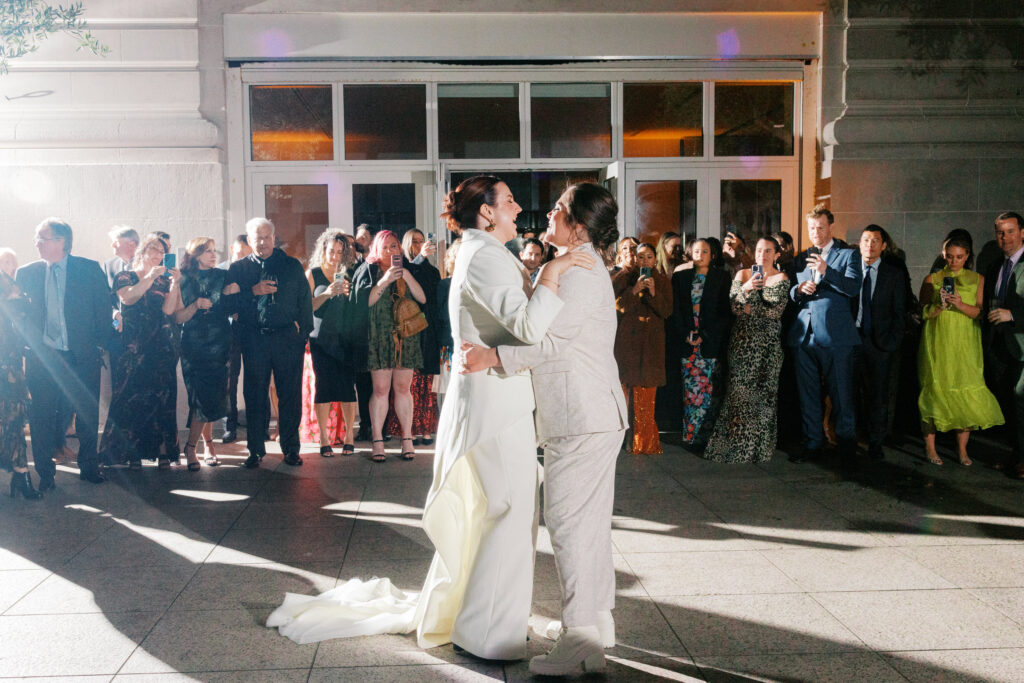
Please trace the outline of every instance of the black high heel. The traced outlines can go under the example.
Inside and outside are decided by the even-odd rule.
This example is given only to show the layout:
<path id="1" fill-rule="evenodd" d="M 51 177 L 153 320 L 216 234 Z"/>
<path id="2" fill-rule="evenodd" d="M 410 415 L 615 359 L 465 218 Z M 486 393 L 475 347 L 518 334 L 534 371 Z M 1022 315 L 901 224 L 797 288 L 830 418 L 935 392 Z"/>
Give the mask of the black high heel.
<path id="1" fill-rule="evenodd" d="M 187 462 L 187 468 L 189 472 L 195 472 L 199 471 L 201 467 L 196 454 L 196 443 L 186 443 L 184 451 Z M 192 453 L 196 460 L 192 461 L 188 461 L 188 451 L 191 447 Z"/>
<path id="2" fill-rule="evenodd" d="M 41 498 L 42 494 L 34 488 L 29 472 L 12 472 L 12 477 L 10 487 L 10 497 L 14 499 L 19 491 L 23 497 L 28 500 L 37 500 Z"/>
<path id="3" fill-rule="evenodd" d="M 386 453 L 371 453 L 371 459 L 375 462 L 386 462 Z M 373 439 L 371 443 L 384 443 L 386 439 Z"/>

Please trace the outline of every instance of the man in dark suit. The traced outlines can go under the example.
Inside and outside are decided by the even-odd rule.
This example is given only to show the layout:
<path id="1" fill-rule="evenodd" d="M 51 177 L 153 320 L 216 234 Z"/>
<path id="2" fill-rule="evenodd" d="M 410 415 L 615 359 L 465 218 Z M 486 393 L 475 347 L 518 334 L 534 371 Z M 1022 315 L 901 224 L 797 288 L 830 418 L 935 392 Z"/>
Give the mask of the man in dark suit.
<path id="1" fill-rule="evenodd" d="M 906 327 L 906 296 L 908 281 L 905 271 L 884 258 L 883 254 L 890 242 L 888 234 L 880 226 L 872 224 L 866 227 L 861 234 L 859 245 L 863 277 L 860 295 L 852 300 L 857 328 L 860 334 L 861 344 L 855 349 L 854 362 L 858 393 L 858 412 L 868 440 L 868 456 L 876 460 L 883 459 L 882 443 L 887 433 L 890 379 L 893 356 L 900 348 Z"/>
<path id="2" fill-rule="evenodd" d="M 256 468 L 265 454 L 265 440 L 269 419 L 268 391 L 272 373 L 278 397 L 279 433 L 285 463 L 292 466 L 302 466 L 298 431 L 301 419 L 301 395 L 303 356 L 307 338 L 313 327 L 312 295 L 300 262 L 275 246 L 275 227 L 267 218 L 253 218 L 246 225 L 248 241 L 253 250 L 250 256 L 230 264 L 225 291 L 237 316 L 243 356 L 243 394 L 246 404 L 248 457 L 245 468 Z"/>
<path id="3" fill-rule="evenodd" d="M 819 458 L 824 441 L 821 390 L 822 378 L 832 402 L 840 451 L 845 466 L 852 465 L 856 447 L 856 423 L 853 396 L 853 349 L 861 343 L 852 313 L 852 299 L 861 294 L 861 261 L 858 255 L 843 242 L 833 238 L 834 216 L 822 205 L 818 205 L 805 216 L 812 247 L 797 255 L 794 265 L 797 282 L 789 294 L 797 306 L 797 314 L 786 343 L 795 349 L 797 382 L 800 399 L 805 447 L 804 453 L 790 457 L 795 463 Z"/>
<path id="4" fill-rule="evenodd" d="M 26 364 L 26 377 L 32 400 L 29 412 L 33 456 L 40 479 L 40 490 L 53 489 L 56 469 L 52 456 L 61 441 L 70 413 L 75 412 L 79 443 L 78 462 L 81 479 L 102 484 L 97 457 L 98 408 L 102 348 L 108 340 L 110 327 L 110 293 L 103 271 L 98 262 L 71 255 L 73 234 L 69 225 L 57 218 L 48 218 L 36 227 L 35 241 L 41 260 L 25 265 L 17 271 L 17 283 L 30 299 L 31 313 L 25 332 L 29 351 Z"/>
<path id="5" fill-rule="evenodd" d="M 985 277 L 984 308 L 987 312 L 984 338 L 986 383 L 996 397 L 1006 420 L 1007 440 L 1013 452 L 1008 462 L 1001 464 L 1015 478 L 1024 479 L 1024 257 L 1024 219 L 1016 212 L 1005 212 L 997 216 L 994 224 L 996 241 L 1004 257 L 992 265 Z"/>

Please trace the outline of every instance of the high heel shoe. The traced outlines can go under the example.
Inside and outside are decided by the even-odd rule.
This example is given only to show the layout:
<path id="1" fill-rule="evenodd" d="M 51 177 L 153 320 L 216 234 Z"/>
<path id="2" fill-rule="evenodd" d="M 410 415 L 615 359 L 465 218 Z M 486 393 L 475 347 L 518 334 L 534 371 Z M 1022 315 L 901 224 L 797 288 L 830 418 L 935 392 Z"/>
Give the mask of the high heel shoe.
<path id="1" fill-rule="evenodd" d="M 19 491 L 23 497 L 28 500 L 37 500 L 42 497 L 41 493 L 34 488 L 29 472 L 12 472 L 12 476 L 10 488 L 10 497 L 14 499 Z"/>
<path id="2" fill-rule="evenodd" d="M 219 460 L 212 441 L 208 441 L 206 444 L 206 451 L 205 462 L 207 466 L 212 467 L 220 466 Z"/>
<path id="3" fill-rule="evenodd" d="M 404 460 L 413 460 L 415 456 L 415 445 L 414 441 L 412 437 L 402 437 L 401 439 L 403 446 L 405 442 L 409 442 L 413 443 L 413 448 L 407 451 L 403 449 L 401 453 L 401 458 Z"/>
<path id="4" fill-rule="evenodd" d="M 196 455 L 196 443 L 186 443 L 184 451 L 187 462 L 187 468 L 189 472 L 195 472 L 200 470 L 201 466 Z M 189 458 L 189 451 L 190 447 L 192 451 L 192 459 Z"/>
<path id="5" fill-rule="evenodd" d="M 375 453 L 371 453 L 371 459 L 375 462 L 386 462 L 386 453 L 382 452 L 378 453 L 373 452 Z M 374 444 L 380 443 L 384 443 L 386 439 L 373 439 L 372 442 Z"/>

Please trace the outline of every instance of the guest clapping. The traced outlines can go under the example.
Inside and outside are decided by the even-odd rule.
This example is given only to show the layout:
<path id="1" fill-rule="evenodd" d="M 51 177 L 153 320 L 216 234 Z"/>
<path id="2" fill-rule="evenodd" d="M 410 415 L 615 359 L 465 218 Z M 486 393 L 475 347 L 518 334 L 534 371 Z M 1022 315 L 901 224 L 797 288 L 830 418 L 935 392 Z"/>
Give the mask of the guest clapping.
<path id="1" fill-rule="evenodd" d="M 387 414 L 389 392 L 393 389 L 395 396 L 395 408 L 402 431 L 401 458 L 408 460 L 414 458 L 415 452 L 411 431 L 413 407 L 411 389 L 413 370 L 423 366 L 422 351 L 416 334 L 403 337 L 396 324 L 395 309 L 400 299 L 412 299 L 422 305 L 427 301 L 423 290 L 403 263 L 401 247 L 397 238 L 391 231 L 383 230 L 374 237 L 365 263 L 356 272 L 353 283 L 352 298 L 358 306 L 368 308 L 368 330 L 367 367 L 371 372 L 373 391 L 370 407 L 373 434 L 372 459 L 377 462 L 385 461 L 382 432 Z"/>
<path id="2" fill-rule="evenodd" d="M 964 267 L 971 252 L 966 240 L 956 237 L 946 241 L 943 248 L 946 266 L 924 280 L 920 294 L 923 310 L 924 325 L 918 359 L 921 393 L 918 399 L 927 458 L 934 465 L 943 465 L 935 447 L 936 431 L 955 431 L 960 465 L 972 465 L 966 449 L 971 431 L 1003 424 L 1004 419 L 996 399 L 985 385 L 983 373 L 983 356 L 979 318 L 981 311 L 980 295 L 984 290 L 984 277 Z"/>
<path id="3" fill-rule="evenodd" d="M 164 267 L 167 244 L 158 236 L 145 239 L 135 254 L 131 269 L 115 274 L 113 289 L 120 306 L 122 336 L 124 351 L 118 359 L 117 385 L 112 387 L 112 398 L 101 443 L 101 452 L 109 463 L 128 463 L 130 469 L 140 469 L 142 459 L 158 459 L 160 469 L 166 469 L 178 459 L 176 414 L 178 354 L 174 344 L 171 316 L 177 308 L 177 288 L 181 275 L 177 269 Z"/>
<path id="4" fill-rule="evenodd" d="M 174 320 L 182 326 L 181 351 L 182 376 L 187 390 L 189 407 L 188 422 L 189 432 L 185 453 L 189 471 L 198 471 L 200 467 L 196 453 L 196 445 L 201 434 L 205 442 L 206 462 L 210 467 L 219 465 L 212 437 L 212 422 L 224 418 L 228 412 L 228 370 L 231 346 L 231 328 L 229 314 L 222 292 L 226 285 L 227 271 L 216 267 L 217 261 L 216 245 L 212 238 L 200 237 L 188 241 L 182 267 L 182 277 Z"/>
<path id="5" fill-rule="evenodd" d="M 665 385 L 665 321 L 673 312 L 673 299 L 670 279 L 657 270 L 655 248 L 643 242 L 636 249 L 635 257 L 630 261 L 632 265 L 617 272 L 612 279 L 619 319 L 614 350 L 621 382 L 626 388 L 626 396 L 630 414 L 631 435 L 626 444 L 627 450 L 634 454 L 656 454 L 662 452 L 658 428 L 654 416 L 657 387 Z"/>
<path id="6" fill-rule="evenodd" d="M 756 244 L 754 262 L 751 268 L 741 270 L 733 281 L 729 296 L 736 321 L 729 341 L 727 394 L 704 457 L 719 462 L 762 462 L 770 460 L 775 448 L 777 386 L 783 355 L 780 338 L 781 317 L 789 299 L 789 278 L 776 266 L 781 249 L 773 237 L 761 237 Z"/>

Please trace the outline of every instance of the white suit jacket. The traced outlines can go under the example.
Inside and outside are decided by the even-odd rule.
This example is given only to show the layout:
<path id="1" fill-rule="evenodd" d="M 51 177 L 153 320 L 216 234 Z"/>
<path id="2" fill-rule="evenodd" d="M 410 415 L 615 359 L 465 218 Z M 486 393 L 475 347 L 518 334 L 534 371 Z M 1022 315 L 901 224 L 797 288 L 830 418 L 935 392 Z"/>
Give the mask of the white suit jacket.
<path id="1" fill-rule="evenodd" d="M 540 343 L 532 346 L 499 346 L 498 354 L 505 373 L 532 372 L 538 439 L 541 443 L 550 438 L 618 431 L 626 428 L 629 420 L 614 353 L 617 319 L 614 294 L 609 273 L 593 246 L 588 243 L 575 248 L 591 255 L 596 260 L 593 269 L 572 268 L 560 277 L 558 297 L 564 301 L 565 306 Z M 534 297 L 550 291 L 545 287 L 536 287 Z"/>

